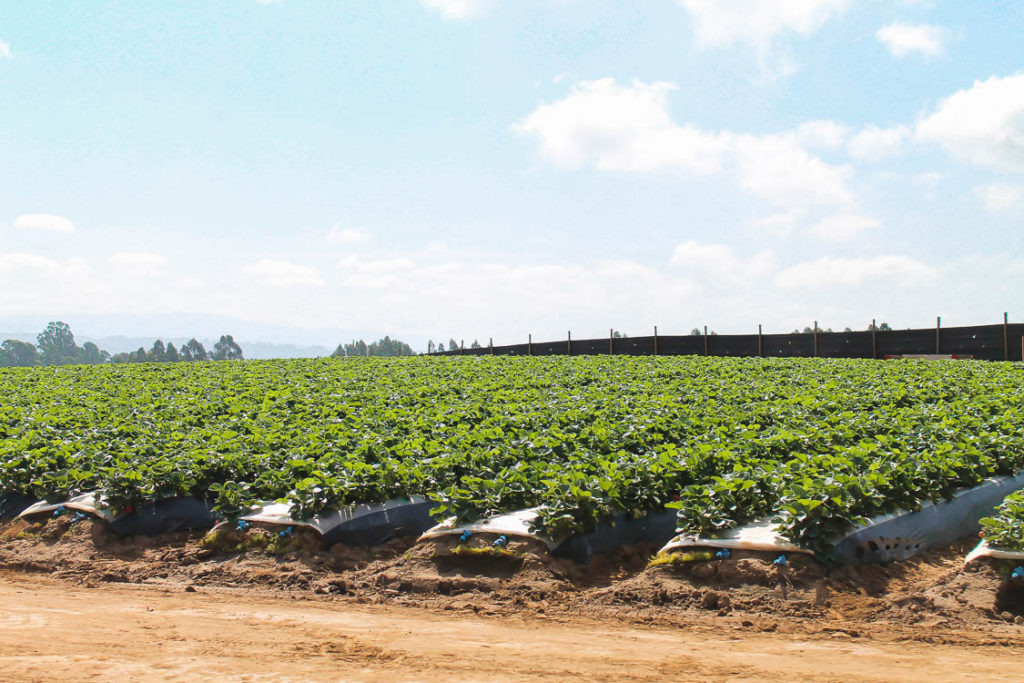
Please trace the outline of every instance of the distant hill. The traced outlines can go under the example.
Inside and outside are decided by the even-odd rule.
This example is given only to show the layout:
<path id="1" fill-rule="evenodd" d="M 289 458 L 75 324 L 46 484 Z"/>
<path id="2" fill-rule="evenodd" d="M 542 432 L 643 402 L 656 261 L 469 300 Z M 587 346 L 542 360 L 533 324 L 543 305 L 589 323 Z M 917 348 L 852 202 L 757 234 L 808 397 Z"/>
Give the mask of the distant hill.
<path id="1" fill-rule="evenodd" d="M 373 330 L 330 328 L 304 329 L 251 321 L 231 317 L 200 314 L 98 315 L 41 315 L 0 316 L 0 340 L 15 339 L 33 343 L 49 321 L 59 320 L 69 324 L 79 345 L 90 341 L 112 354 L 135 351 L 141 347 L 149 350 L 156 339 L 179 346 L 194 337 L 210 349 L 222 334 L 231 334 L 241 347 L 246 359 L 327 357 L 341 344 L 360 339 L 370 342 L 389 334 L 393 337 L 399 336 L 420 351 L 426 351 L 427 337 L 420 335 L 402 335 L 400 330 L 381 331 Z"/>
<path id="2" fill-rule="evenodd" d="M 328 357 L 336 347 L 312 345 L 280 344 L 265 342 L 238 341 L 247 359 L 300 358 Z M 76 341 L 80 344 L 91 342 L 112 354 L 135 351 L 140 348 L 150 349 L 157 338 L 161 339 L 165 343 L 173 343 L 179 348 L 192 337 L 132 337 L 124 336 L 94 337 L 76 334 Z M 15 339 L 32 343 L 36 342 L 36 333 L 0 332 L 0 340 Z M 214 338 L 197 337 L 206 348 L 212 348 L 218 339 Z"/>

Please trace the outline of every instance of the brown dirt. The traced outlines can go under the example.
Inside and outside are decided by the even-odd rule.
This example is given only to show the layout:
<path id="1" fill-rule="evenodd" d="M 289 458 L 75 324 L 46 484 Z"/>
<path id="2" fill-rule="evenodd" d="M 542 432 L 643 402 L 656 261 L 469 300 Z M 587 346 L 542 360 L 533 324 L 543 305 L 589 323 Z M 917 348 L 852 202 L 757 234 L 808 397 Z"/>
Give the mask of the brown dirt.
<path id="1" fill-rule="evenodd" d="M 1003 674 L 1019 679 L 1019 669 L 999 667 L 1024 654 L 1024 590 L 1006 583 L 1007 566 L 984 561 L 964 571 L 961 561 L 971 544 L 965 542 L 900 563 L 829 570 L 811 560 L 791 555 L 787 568 L 773 567 L 770 555 L 737 553 L 727 560 L 645 568 L 655 549 L 639 545 L 582 565 L 552 557 L 530 542 L 512 541 L 506 554 L 458 555 L 454 539 L 417 544 L 402 538 L 376 548 L 324 547 L 316 535 L 300 532 L 284 540 L 262 530 L 207 538 L 199 532 L 120 540 L 105 524 L 88 520 L 73 524 L 67 517 L 32 526 L 20 520 L 0 525 L 0 669 L 30 680 L 57 678 L 77 667 L 99 678 L 145 676 L 154 666 L 159 677 L 186 677 L 201 671 L 220 675 L 319 678 L 492 678 L 557 677 L 581 672 L 599 678 L 651 677 L 844 679 L 889 680 L 926 675 L 940 679 Z M 470 545 L 485 547 L 490 539 L 475 536 Z"/>

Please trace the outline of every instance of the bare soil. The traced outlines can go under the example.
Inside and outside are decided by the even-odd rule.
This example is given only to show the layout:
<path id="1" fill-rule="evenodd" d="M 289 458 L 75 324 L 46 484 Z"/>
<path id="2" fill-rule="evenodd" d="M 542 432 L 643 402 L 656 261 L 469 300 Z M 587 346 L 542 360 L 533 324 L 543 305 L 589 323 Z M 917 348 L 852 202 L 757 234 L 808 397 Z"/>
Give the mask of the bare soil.
<path id="1" fill-rule="evenodd" d="M 492 679 L 561 678 L 577 674 L 599 679 L 738 679 L 796 677 L 801 680 L 1014 679 L 1024 677 L 1024 587 L 1008 583 L 1006 565 L 982 561 L 965 570 L 961 562 L 973 543 L 965 542 L 894 564 L 828 569 L 808 558 L 789 556 L 787 567 L 774 567 L 771 556 L 740 552 L 727 559 L 647 567 L 656 548 L 637 545 L 582 565 L 554 557 L 528 541 L 513 541 L 505 552 L 487 551 L 491 538 L 473 538 L 473 552 L 452 538 L 420 543 L 400 538 L 376 548 L 324 547 L 317 535 L 300 531 L 285 539 L 257 528 L 245 534 L 176 533 L 154 538 L 118 539 L 103 522 L 63 517 L 32 525 L 20 520 L 0 524 L 0 667 L 6 678 L 23 680 L 140 678 L 191 679 L 198 674 L 241 679 Z"/>

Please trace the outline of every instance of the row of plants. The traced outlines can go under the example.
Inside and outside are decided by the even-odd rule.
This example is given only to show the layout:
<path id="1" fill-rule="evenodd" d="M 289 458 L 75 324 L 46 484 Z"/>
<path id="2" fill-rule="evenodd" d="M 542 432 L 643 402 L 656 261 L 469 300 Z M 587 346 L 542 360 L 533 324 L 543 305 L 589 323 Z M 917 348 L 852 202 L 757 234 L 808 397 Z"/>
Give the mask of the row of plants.
<path id="1" fill-rule="evenodd" d="M 0 370 L 0 490 L 56 500 L 84 490 L 100 490 L 118 510 L 171 496 L 210 496 L 223 516 L 235 516 L 259 501 L 287 500 L 297 519 L 345 505 L 420 494 L 437 500 L 436 515 L 470 519 L 543 504 L 539 529 L 552 535 L 585 530 L 623 511 L 637 516 L 675 506 L 682 530 L 711 535 L 759 518 L 774 517 L 789 538 L 825 554 L 835 537 L 873 515 L 942 499 L 989 476 L 1015 473 L 1024 467 L 1024 372 L 1011 364 L 979 363 L 878 362 L 849 360 L 611 356 L 607 357 L 493 357 L 255 361 L 227 364 L 35 368 Z"/>
<path id="2" fill-rule="evenodd" d="M 1024 490 L 1007 496 L 992 517 L 983 518 L 981 522 L 984 536 L 989 545 L 1004 549 L 1019 551 L 1024 551 Z"/>

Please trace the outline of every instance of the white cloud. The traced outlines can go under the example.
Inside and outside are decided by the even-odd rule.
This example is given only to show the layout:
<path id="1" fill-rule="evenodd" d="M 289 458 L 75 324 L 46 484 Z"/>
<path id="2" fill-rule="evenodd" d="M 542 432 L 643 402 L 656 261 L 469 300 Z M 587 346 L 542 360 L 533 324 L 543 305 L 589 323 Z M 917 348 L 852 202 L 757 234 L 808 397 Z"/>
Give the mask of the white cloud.
<path id="1" fill-rule="evenodd" d="M 919 121 L 916 127 L 916 134 L 919 139 L 938 143 L 956 157 L 969 163 L 1011 171 L 1024 171 L 1024 73 L 1007 77 L 992 77 L 985 81 L 976 81 L 972 87 L 955 93 L 941 102 L 935 112 Z"/>
<path id="2" fill-rule="evenodd" d="M 275 288 L 284 288 L 300 286 L 315 287 L 321 287 L 326 284 L 315 268 L 281 260 L 265 258 L 241 268 L 240 273 L 255 282 L 262 285 Z"/>
<path id="3" fill-rule="evenodd" d="M 809 153 L 797 143 L 792 134 L 758 136 L 744 135 L 737 137 L 734 148 L 741 186 L 773 205 L 792 211 L 803 212 L 812 207 L 850 207 L 854 203 L 852 194 L 847 186 L 853 170 L 849 167 L 832 165 Z"/>
<path id="4" fill-rule="evenodd" d="M 752 226 L 755 230 L 764 231 L 773 236 L 778 237 L 784 237 L 789 235 L 796 229 L 799 216 L 794 212 L 781 212 L 758 219 L 753 222 Z"/>
<path id="5" fill-rule="evenodd" d="M 849 241 L 869 230 L 880 228 L 882 224 L 877 219 L 852 211 L 827 214 L 808 224 L 801 225 L 803 213 L 791 211 L 771 215 L 754 221 L 752 227 L 756 230 L 763 231 L 775 237 L 787 237 L 797 233 L 812 236 L 824 242 L 837 243 Z"/>
<path id="6" fill-rule="evenodd" d="M 370 237 L 369 233 L 363 228 L 343 228 L 339 225 L 335 225 L 330 231 L 327 236 L 328 241 L 350 246 L 367 242 Z"/>
<path id="7" fill-rule="evenodd" d="M 444 19 L 463 21 L 479 17 L 493 4 L 493 0 L 420 0 L 421 4 L 427 8 L 439 12 Z"/>
<path id="8" fill-rule="evenodd" d="M 910 134 L 910 129 L 906 126 L 901 125 L 888 128 L 882 128 L 872 124 L 867 126 L 849 140 L 847 147 L 848 154 L 855 159 L 870 162 L 877 162 L 900 153 L 903 143 Z"/>
<path id="9" fill-rule="evenodd" d="M 110 263 L 115 266 L 136 271 L 155 271 L 160 269 L 167 263 L 167 259 L 157 254 L 146 252 L 120 252 L 110 257 Z"/>
<path id="10" fill-rule="evenodd" d="M 519 133 L 536 137 L 542 155 L 558 165 L 574 169 L 589 165 L 602 170 L 645 172 L 678 170 L 707 175 L 728 169 L 736 174 L 742 187 L 771 204 L 799 214 L 816 207 L 850 210 L 855 204 L 848 186 L 853 168 L 829 164 L 807 151 L 802 142 L 826 147 L 841 143 L 844 127 L 833 122 L 814 121 L 790 133 L 755 135 L 703 131 L 691 125 L 679 125 L 671 118 L 667 96 L 677 86 L 666 82 L 645 83 L 637 81 L 628 86 L 618 85 L 613 78 L 578 83 L 566 97 L 551 104 L 543 104 L 513 128 Z"/>
<path id="11" fill-rule="evenodd" d="M 806 232 L 823 240 L 830 242 L 838 242 L 847 241 L 860 235 L 865 231 L 879 228 L 882 224 L 877 220 L 868 216 L 856 214 L 841 214 L 827 217 L 808 227 Z"/>
<path id="12" fill-rule="evenodd" d="M 764 251 L 746 258 L 738 256 L 730 246 L 723 244 L 702 244 L 691 240 L 676 246 L 670 259 L 670 265 L 680 269 L 692 276 L 719 283 L 732 283 L 768 274 L 774 268 L 774 255 L 769 251 Z"/>
<path id="13" fill-rule="evenodd" d="M 0 254 L 0 273 L 7 274 L 20 270 L 41 271 L 56 271 L 60 270 L 60 264 L 56 261 L 47 257 L 31 254 L 14 252 L 16 253 L 6 253 Z"/>
<path id="14" fill-rule="evenodd" d="M 0 312 L 8 314 L 35 314 L 64 311 L 87 312 L 90 307 L 100 306 L 109 301 L 108 293 L 115 290 L 104 283 L 105 273 L 93 271 L 85 260 L 76 258 L 61 261 L 41 255 L 15 252 L 11 253 L 0 253 L 0 291 L 11 292 L 17 291 L 19 296 L 0 298 Z M 125 286 L 126 293 L 137 294 L 139 290 L 131 291 L 130 287 Z"/>
<path id="15" fill-rule="evenodd" d="M 13 56 L 9 43 L 4 41 L 0 40 L 0 58 L 12 58 Z"/>
<path id="16" fill-rule="evenodd" d="M 401 257 L 365 260 L 355 256 L 350 256 L 340 260 L 337 265 L 338 269 L 344 273 L 343 286 L 355 286 L 381 290 L 399 286 L 408 273 L 415 271 L 416 265 L 409 257 Z"/>
<path id="17" fill-rule="evenodd" d="M 664 82 L 644 83 L 636 81 L 630 86 L 619 86 L 612 77 L 578 83 L 566 97 L 552 104 L 542 104 L 533 113 L 512 128 L 520 134 L 537 136 L 542 154 L 555 163 L 568 168 L 578 168 L 588 163 L 604 170 L 635 171 L 654 171 L 674 168 L 701 173 L 709 173 L 719 169 L 729 137 L 703 132 L 691 126 L 677 126 L 670 116 L 667 95 L 677 86 Z"/>
<path id="18" fill-rule="evenodd" d="M 1020 205 L 1024 205 L 1024 185 L 1001 182 L 996 182 L 978 186 L 973 189 L 974 194 L 979 198 L 987 211 L 991 213 L 1000 213 Z"/>
<path id="19" fill-rule="evenodd" d="M 877 285 L 891 285 L 912 286 L 925 284 L 933 280 L 937 273 L 935 269 L 920 262 L 904 256 L 888 255 L 874 258 L 849 258 L 825 257 L 795 265 L 780 272 L 774 280 L 777 285 L 785 289 L 859 287 Z"/>
<path id="20" fill-rule="evenodd" d="M 338 262 L 338 268 L 344 270 L 349 270 L 366 273 L 378 273 L 409 270 L 414 268 L 415 264 L 410 258 L 404 257 L 391 258 L 387 259 L 365 260 L 355 257 L 350 256 L 343 259 Z"/>
<path id="21" fill-rule="evenodd" d="M 902 57 L 914 52 L 929 56 L 940 56 L 944 50 L 944 43 L 948 32 L 944 27 L 925 24 L 913 25 L 900 22 L 895 22 L 880 28 L 876 33 L 876 38 L 885 45 L 895 57 Z"/>
<path id="22" fill-rule="evenodd" d="M 18 216 L 13 223 L 15 227 L 21 229 L 39 231 L 68 232 L 73 232 L 75 228 L 71 221 L 61 216 L 46 214 L 27 214 Z"/>
<path id="23" fill-rule="evenodd" d="M 795 132 L 795 139 L 802 146 L 810 148 L 827 149 L 837 149 L 843 145 L 849 132 L 848 127 L 833 120 L 812 120 L 799 125 Z"/>
<path id="24" fill-rule="evenodd" d="M 831 17 L 841 12 L 850 4 L 852 0 L 678 0 L 680 4 L 689 12 L 693 20 L 695 35 L 699 46 L 727 46 L 737 43 L 748 43 L 762 50 L 766 49 L 778 34 L 791 33 L 806 36 L 816 31 Z"/>

